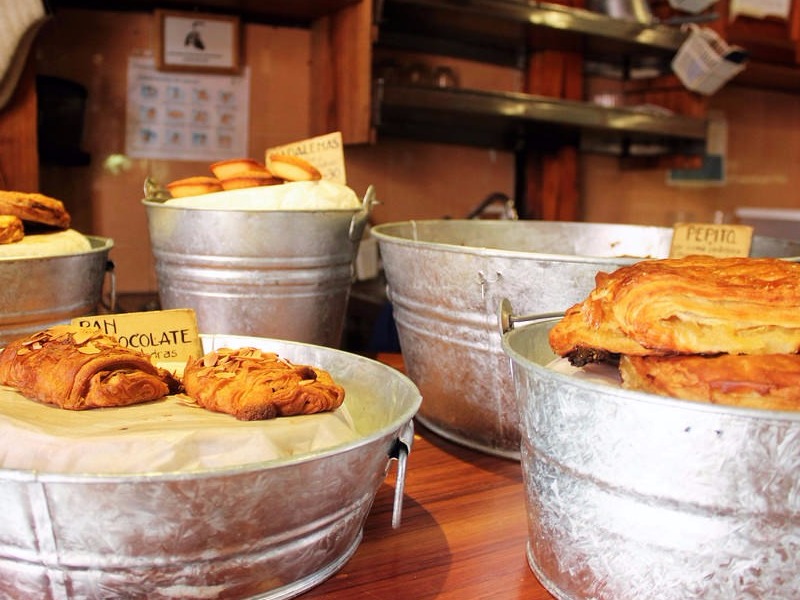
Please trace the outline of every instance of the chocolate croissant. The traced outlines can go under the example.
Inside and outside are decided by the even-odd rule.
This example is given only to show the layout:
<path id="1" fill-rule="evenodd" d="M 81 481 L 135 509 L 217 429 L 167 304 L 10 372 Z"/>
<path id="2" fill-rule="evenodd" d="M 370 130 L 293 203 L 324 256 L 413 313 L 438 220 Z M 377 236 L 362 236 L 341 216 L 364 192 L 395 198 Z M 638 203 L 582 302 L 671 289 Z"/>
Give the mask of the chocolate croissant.
<path id="1" fill-rule="evenodd" d="M 645 260 L 619 269 L 610 274 L 598 274 L 595 288 L 584 301 L 570 308 L 550 332 L 550 345 L 557 354 L 568 357 L 579 366 L 597 358 L 615 354 L 636 356 L 682 354 L 773 354 L 796 353 L 800 348 L 800 264 L 775 258 L 716 258 L 705 256 L 692 256 L 680 259 Z"/>
<path id="2" fill-rule="evenodd" d="M 188 359 L 183 376 L 183 384 L 187 395 L 199 405 L 209 410 L 231 414 L 240 420 L 259 420 L 285 416 L 308 414 L 334 410 L 342 404 L 345 396 L 344 388 L 335 383 L 327 371 L 306 365 L 295 365 L 273 353 L 265 352 L 255 348 L 246 347 L 239 349 L 219 349 L 199 359 Z"/>
<path id="3" fill-rule="evenodd" d="M 102 407 L 125 406 L 159 399 L 180 389 L 180 383 L 169 372 L 154 365 L 147 355 L 124 347 L 113 337 L 105 335 L 98 329 L 59 325 L 10 343 L 0 354 L 0 383 L 16 388 L 26 397 L 69 410 L 79 410 Z"/>

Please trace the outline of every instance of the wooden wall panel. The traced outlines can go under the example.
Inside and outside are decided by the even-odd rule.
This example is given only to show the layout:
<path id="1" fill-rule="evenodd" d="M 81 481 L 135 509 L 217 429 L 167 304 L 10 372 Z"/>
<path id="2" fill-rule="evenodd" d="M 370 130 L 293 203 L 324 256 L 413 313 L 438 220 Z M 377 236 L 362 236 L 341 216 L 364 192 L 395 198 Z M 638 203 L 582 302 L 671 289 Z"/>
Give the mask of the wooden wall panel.
<path id="1" fill-rule="evenodd" d="M 311 129 L 314 136 L 340 130 L 345 144 L 359 144 L 373 141 L 370 115 L 371 111 L 372 13 L 372 0 L 362 0 L 356 4 L 346 6 L 331 16 L 317 19 L 311 27 Z"/>
<path id="2" fill-rule="evenodd" d="M 39 191 L 39 175 L 37 141 L 37 103 L 34 66 L 30 58 L 20 78 L 15 91 L 9 101 L 0 111 L 0 188 L 31 192 Z"/>

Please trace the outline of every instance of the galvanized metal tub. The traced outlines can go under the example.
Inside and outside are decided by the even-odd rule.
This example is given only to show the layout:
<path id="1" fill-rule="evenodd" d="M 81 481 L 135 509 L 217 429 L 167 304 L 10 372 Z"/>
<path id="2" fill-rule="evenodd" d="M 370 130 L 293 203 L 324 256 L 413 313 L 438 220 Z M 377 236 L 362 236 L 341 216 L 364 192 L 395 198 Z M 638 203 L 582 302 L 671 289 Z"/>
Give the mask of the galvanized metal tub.
<path id="1" fill-rule="evenodd" d="M 11 341 L 56 324 L 66 322 L 75 317 L 94 314 L 101 301 L 106 274 L 112 278 L 109 293 L 111 297 L 109 303 L 114 304 L 113 266 L 107 258 L 113 245 L 112 239 L 95 236 L 86 236 L 91 245 L 89 250 L 63 255 L 42 257 L 0 258 L 0 348 Z"/>
<path id="2" fill-rule="evenodd" d="M 206 332 L 260 336 L 337 347 L 341 342 L 348 300 L 355 272 L 354 262 L 372 201 L 368 193 L 361 208 L 352 210 L 216 210 L 175 207 L 158 201 L 144 200 L 148 219 L 151 248 L 154 256 L 160 302 L 163 308 L 192 308 L 196 313 L 200 330 Z"/>
<path id="3" fill-rule="evenodd" d="M 529 565 L 544 586 L 559 599 L 629 600 L 721 600 L 753 598 L 796 598 L 800 585 L 800 480 L 797 475 L 800 458 L 800 413 L 757 410 L 690 402 L 630 390 L 546 368 L 555 358 L 547 340 L 548 332 L 558 318 L 550 318 L 514 329 L 502 336 L 504 350 L 510 357 L 522 424 L 522 464 L 529 529 L 527 552 Z"/>
<path id="4" fill-rule="evenodd" d="M 365 519 L 379 487 L 383 482 L 391 460 L 399 459 L 395 495 L 395 520 L 398 525 L 406 456 L 413 437 L 413 418 L 421 399 L 415 385 L 398 371 L 371 360 L 329 348 L 259 338 L 213 335 L 204 337 L 204 349 L 249 345 L 271 350 L 293 361 L 323 366 L 346 387 L 348 409 L 362 434 L 357 440 L 289 458 L 227 468 L 165 473 L 149 472 L 127 475 L 77 475 L 0 469 L 0 597 L 49 599 L 82 598 L 257 598 L 270 600 L 292 598 L 315 586 L 338 570 L 358 548 Z"/>
<path id="5" fill-rule="evenodd" d="M 501 299 L 508 298 L 522 315 L 562 311 L 584 298 L 594 288 L 596 272 L 613 270 L 644 257 L 667 257 L 673 229 L 630 225 L 529 221 L 432 220 L 389 223 L 374 227 L 371 234 L 378 239 L 407 373 L 420 389 L 424 399 L 417 420 L 448 439 L 491 454 L 518 459 L 520 440 L 518 416 L 508 361 L 501 346 L 498 310 Z M 753 246 L 753 256 L 800 257 L 800 243 L 756 236 Z"/>

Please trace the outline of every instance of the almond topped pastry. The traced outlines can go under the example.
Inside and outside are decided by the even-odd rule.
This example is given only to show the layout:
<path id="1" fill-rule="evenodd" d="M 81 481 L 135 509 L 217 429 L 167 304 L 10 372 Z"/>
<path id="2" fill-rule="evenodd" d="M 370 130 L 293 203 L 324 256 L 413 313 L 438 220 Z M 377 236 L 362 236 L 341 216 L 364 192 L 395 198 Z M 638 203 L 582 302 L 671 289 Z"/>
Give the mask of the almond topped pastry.
<path id="1" fill-rule="evenodd" d="M 190 359 L 185 368 L 183 378 L 185 393 L 200 406 L 210 410 L 231 414 L 240 420 L 259 420 L 285 416 L 309 414 L 334 410 L 342 404 L 345 396 L 344 388 L 335 383 L 327 371 L 306 365 L 296 365 L 272 353 L 249 347 L 238 349 L 223 348 L 209 353 L 199 359 Z"/>
<path id="2" fill-rule="evenodd" d="M 180 384 L 169 372 L 154 365 L 148 355 L 122 346 L 115 338 L 105 335 L 98 329 L 64 325 L 58 325 L 10 343 L 0 354 L 0 383 L 16 388 L 26 397 L 71 410 L 123 406 L 156 400 L 179 390 Z"/>

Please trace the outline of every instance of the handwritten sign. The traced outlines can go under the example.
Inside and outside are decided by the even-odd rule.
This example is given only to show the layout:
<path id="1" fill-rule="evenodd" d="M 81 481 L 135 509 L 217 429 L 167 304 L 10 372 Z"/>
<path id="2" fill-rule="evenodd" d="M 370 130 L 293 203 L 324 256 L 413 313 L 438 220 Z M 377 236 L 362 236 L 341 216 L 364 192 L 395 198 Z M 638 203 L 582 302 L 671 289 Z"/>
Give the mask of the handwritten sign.
<path id="1" fill-rule="evenodd" d="M 346 185 L 346 175 L 342 136 L 340 131 L 288 144 L 267 149 L 265 154 L 265 162 L 267 162 L 266 157 L 273 153 L 279 153 L 299 156 L 306 160 L 321 172 L 323 179 L 329 180 Z"/>
<path id="2" fill-rule="evenodd" d="M 753 233 L 753 227 L 746 225 L 687 223 L 679 223 L 674 225 L 670 257 L 679 258 L 691 255 L 708 255 L 718 257 L 744 257 L 749 256 Z"/>
<path id="3" fill-rule="evenodd" d="M 71 324 L 83 327 L 96 327 L 108 335 L 114 336 L 123 346 L 143 352 L 151 357 L 154 362 L 184 362 L 189 356 L 200 357 L 203 353 L 195 313 L 192 309 L 174 309 L 170 310 L 127 313 L 81 317 L 72 320 Z"/>

